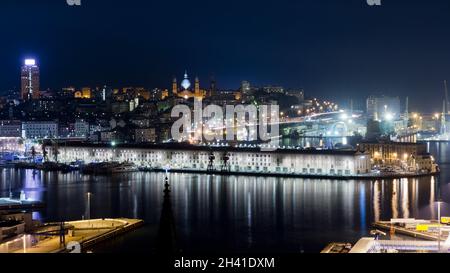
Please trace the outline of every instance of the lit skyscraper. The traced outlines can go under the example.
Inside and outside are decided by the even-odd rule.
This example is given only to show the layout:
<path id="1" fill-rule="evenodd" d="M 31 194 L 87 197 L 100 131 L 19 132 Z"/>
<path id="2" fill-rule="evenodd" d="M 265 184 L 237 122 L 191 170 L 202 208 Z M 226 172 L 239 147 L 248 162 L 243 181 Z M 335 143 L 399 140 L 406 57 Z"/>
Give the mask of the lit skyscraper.
<path id="1" fill-rule="evenodd" d="M 21 97 L 23 100 L 38 99 L 39 97 L 40 79 L 40 75 L 39 68 L 36 64 L 36 61 L 33 59 L 26 59 L 22 67 L 21 72 Z"/>

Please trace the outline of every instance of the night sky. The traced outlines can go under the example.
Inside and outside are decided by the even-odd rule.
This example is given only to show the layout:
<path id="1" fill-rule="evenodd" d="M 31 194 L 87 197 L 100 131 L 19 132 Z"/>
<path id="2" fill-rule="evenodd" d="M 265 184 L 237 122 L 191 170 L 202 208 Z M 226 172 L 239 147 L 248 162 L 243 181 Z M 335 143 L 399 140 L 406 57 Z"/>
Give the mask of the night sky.
<path id="1" fill-rule="evenodd" d="M 443 79 L 450 80 L 450 0 L 382 0 L 382 7 L 369 7 L 364 0 L 293 0 L 261 1 L 210 0 L 206 1 L 136 0 L 111 1 L 103 0 L 82 0 L 82 7 L 69 7 L 64 0 L 1 0 L 0 8 L 0 90 L 4 91 L 19 86 L 20 65 L 25 57 L 36 57 L 41 68 L 41 87 L 55 89 L 65 86 L 127 85 L 169 88 L 173 75 L 181 78 L 185 68 L 193 76 L 198 75 L 204 87 L 208 86 L 209 76 L 214 74 L 220 88 L 238 88 L 242 80 L 248 80 L 255 85 L 270 84 L 304 88 L 308 95 L 345 102 L 351 97 L 361 101 L 369 94 L 409 95 L 412 109 L 437 111 L 441 109 L 443 94 Z"/>

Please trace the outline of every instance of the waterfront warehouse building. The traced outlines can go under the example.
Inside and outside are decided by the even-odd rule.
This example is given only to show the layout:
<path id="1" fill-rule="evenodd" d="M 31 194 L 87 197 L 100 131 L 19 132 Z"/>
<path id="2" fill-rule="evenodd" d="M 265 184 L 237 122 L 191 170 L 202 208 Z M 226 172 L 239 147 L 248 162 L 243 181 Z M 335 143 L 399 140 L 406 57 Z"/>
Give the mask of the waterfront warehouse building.
<path id="1" fill-rule="evenodd" d="M 144 168 L 159 170 L 169 169 L 175 171 L 228 171 L 232 173 L 257 173 L 297 175 L 340 176 L 353 176 L 370 173 L 371 163 L 370 155 L 364 152 L 345 150 L 285 149 L 279 149 L 272 151 L 263 151 L 259 148 L 241 148 L 226 146 L 197 146 L 185 144 L 173 144 L 142 145 L 130 144 L 116 145 L 69 143 L 61 143 L 57 146 L 46 146 L 49 161 L 54 159 L 55 149 L 57 149 L 59 162 L 68 163 L 76 161 L 84 161 L 85 164 L 95 162 L 129 162 Z"/>
<path id="2" fill-rule="evenodd" d="M 385 141 L 375 142 L 365 141 L 358 144 L 358 150 L 368 152 L 372 160 L 373 165 L 404 166 L 404 168 L 416 171 L 426 171 L 432 173 L 436 172 L 437 165 L 433 157 L 427 151 L 426 143 L 401 142 Z"/>

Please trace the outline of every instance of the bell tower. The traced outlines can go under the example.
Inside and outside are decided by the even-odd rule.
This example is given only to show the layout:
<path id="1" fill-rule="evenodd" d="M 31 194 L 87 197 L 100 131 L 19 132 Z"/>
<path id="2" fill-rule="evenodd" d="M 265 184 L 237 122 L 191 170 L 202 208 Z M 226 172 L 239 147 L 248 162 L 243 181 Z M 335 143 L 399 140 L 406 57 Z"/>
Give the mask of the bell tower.
<path id="1" fill-rule="evenodd" d="M 209 96 L 216 96 L 216 81 L 214 76 L 211 76 L 210 88 L 210 92 Z"/>
<path id="2" fill-rule="evenodd" d="M 199 79 L 197 76 L 195 79 L 195 97 L 203 97 L 203 94 L 201 93 Z"/>
<path id="3" fill-rule="evenodd" d="M 172 84 L 172 94 L 173 96 L 177 96 L 178 90 L 177 80 L 174 76 Z"/>

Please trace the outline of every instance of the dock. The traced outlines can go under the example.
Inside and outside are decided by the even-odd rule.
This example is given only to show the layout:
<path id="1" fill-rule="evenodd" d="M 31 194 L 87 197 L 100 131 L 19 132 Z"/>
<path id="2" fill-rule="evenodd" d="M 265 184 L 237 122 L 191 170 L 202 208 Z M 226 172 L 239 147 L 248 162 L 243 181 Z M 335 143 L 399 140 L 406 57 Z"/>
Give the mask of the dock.
<path id="1" fill-rule="evenodd" d="M 0 253 L 81 253 L 98 244 L 118 237 L 140 227 L 144 224 L 143 220 L 137 219 L 132 219 L 121 218 L 117 219 L 101 219 L 65 222 L 64 223 L 65 234 L 64 239 L 64 243 L 61 243 L 61 236 L 58 236 L 58 231 L 48 236 L 51 224 L 47 224 L 43 229 L 27 234 L 22 235 L 4 244 L 0 245 Z M 57 227 L 60 223 L 55 223 L 53 226 Z"/>
<path id="2" fill-rule="evenodd" d="M 349 253 L 352 248 L 352 246 L 350 243 L 334 242 L 329 244 L 319 253 L 323 254 L 327 253 L 328 254 L 342 254 Z"/>
<path id="3" fill-rule="evenodd" d="M 316 179 L 348 180 L 353 179 L 370 181 L 374 181 L 384 179 L 390 180 L 408 178 L 431 177 L 439 174 L 438 172 L 428 173 L 388 173 L 382 174 L 370 173 L 366 174 L 344 175 L 315 174 L 307 174 L 283 172 L 278 173 L 274 172 L 254 172 L 238 171 L 216 170 L 204 170 L 182 169 L 172 169 L 150 168 L 140 169 L 144 172 L 165 173 L 179 173 L 202 174 L 212 175 L 235 176 L 233 175 L 256 177 L 268 177 L 291 178 Z"/>
<path id="4" fill-rule="evenodd" d="M 382 230 L 389 231 L 392 233 L 395 233 L 408 236 L 410 237 L 431 241 L 437 241 L 439 238 L 437 232 L 421 231 L 417 231 L 416 229 L 403 227 L 398 225 L 392 224 L 390 222 L 386 221 L 381 221 L 373 223 L 373 226 Z M 443 229 L 442 234 L 442 238 L 440 239 L 446 238 L 446 234 L 448 237 L 448 231 L 447 233 L 444 229 L 445 225 L 442 225 Z"/>
<path id="5" fill-rule="evenodd" d="M 0 198 L 0 211 L 3 210 L 34 210 L 41 209 L 45 207 L 45 205 L 43 202 L 31 200 L 22 200 L 6 198 Z"/>
<path id="6" fill-rule="evenodd" d="M 379 237 L 363 237 L 353 246 L 349 243 L 331 243 L 324 248 L 320 253 L 411 253 L 450 253 L 450 225 L 440 223 L 436 220 L 425 220 L 410 218 L 408 219 L 391 219 L 391 221 L 379 221 L 372 224 L 374 228 L 379 229 L 372 235 L 381 234 L 386 237 L 388 233 L 378 232 L 378 230 L 382 230 L 387 231 L 391 236 L 386 239 L 379 239 Z M 404 237 L 392 236 L 396 234 L 403 235 Z"/>

